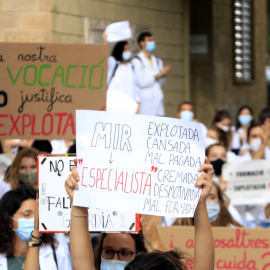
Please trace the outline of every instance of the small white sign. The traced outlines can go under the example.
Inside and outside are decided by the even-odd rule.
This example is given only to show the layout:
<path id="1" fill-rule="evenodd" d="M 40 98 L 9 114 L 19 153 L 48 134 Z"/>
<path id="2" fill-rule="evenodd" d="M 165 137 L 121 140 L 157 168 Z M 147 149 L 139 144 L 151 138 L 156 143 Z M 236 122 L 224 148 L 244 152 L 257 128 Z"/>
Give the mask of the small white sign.
<path id="1" fill-rule="evenodd" d="M 71 202 L 69 197 L 66 192 L 64 187 L 65 181 L 69 176 L 71 168 L 75 166 L 73 159 L 76 157 L 65 155 L 40 155 L 38 158 L 39 204 L 39 230 L 42 232 L 65 232 L 70 230 L 71 206 Z M 112 210 L 106 210 L 91 208 L 89 212 L 88 222 L 89 226 L 89 231 L 131 231 L 135 232 L 138 228 L 136 221 L 136 214 L 128 213 Z"/>
<path id="2" fill-rule="evenodd" d="M 253 161 L 242 163 L 227 163 L 223 165 L 222 170 L 222 175 L 224 179 L 228 181 L 226 193 L 230 199 L 230 203 L 233 205 L 244 205 L 265 204 L 270 202 L 269 192 L 270 190 L 270 161 L 266 160 L 253 160 Z"/>
<path id="3" fill-rule="evenodd" d="M 173 118 L 160 117 L 91 111 L 79 110 L 76 113 L 76 145 L 78 160 L 78 171 L 80 176 L 79 189 L 75 191 L 74 200 L 74 205 L 87 206 L 98 208 L 145 214 L 164 216 L 193 217 L 200 195 L 200 190 L 193 185 L 201 174 L 197 170 L 204 162 L 204 141 L 200 124 Z"/>
<path id="4" fill-rule="evenodd" d="M 107 39 L 108 42 L 115 42 L 130 39 L 132 36 L 130 25 L 128 21 L 123 21 L 121 22 L 112 23 L 106 27 Z"/>

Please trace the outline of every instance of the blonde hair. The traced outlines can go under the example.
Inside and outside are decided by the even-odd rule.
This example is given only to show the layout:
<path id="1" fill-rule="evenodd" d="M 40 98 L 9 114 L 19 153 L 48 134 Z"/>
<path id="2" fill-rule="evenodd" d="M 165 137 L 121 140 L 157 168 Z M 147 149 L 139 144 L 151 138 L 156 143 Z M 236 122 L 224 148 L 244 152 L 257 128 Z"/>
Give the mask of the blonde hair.
<path id="1" fill-rule="evenodd" d="M 40 153 L 39 151 L 33 148 L 27 149 L 29 148 L 24 148 L 18 152 L 10 167 L 9 171 L 8 171 L 6 176 L 5 181 L 6 182 L 10 184 L 12 189 L 19 187 L 21 185 L 19 181 L 19 173 L 20 165 L 22 158 L 27 157 L 32 158 L 36 161 L 37 161 L 37 157 Z"/>

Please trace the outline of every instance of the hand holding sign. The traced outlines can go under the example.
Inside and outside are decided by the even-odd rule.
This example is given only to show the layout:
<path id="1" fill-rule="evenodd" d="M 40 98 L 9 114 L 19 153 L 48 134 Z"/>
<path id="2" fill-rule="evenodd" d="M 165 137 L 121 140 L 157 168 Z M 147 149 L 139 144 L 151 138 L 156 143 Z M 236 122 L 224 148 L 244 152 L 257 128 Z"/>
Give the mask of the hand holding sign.
<path id="1" fill-rule="evenodd" d="M 73 162 L 75 163 L 75 167 L 72 167 L 71 172 L 72 172 L 69 176 L 69 177 L 65 182 L 65 188 L 68 195 L 71 201 L 72 203 L 73 201 L 74 190 L 77 189 L 75 190 L 79 189 L 78 183 L 77 182 L 79 181 L 79 177 L 77 169 L 77 158 L 74 158 Z"/>
<path id="2" fill-rule="evenodd" d="M 210 163 L 209 159 L 206 156 L 205 159 L 205 164 L 201 165 L 198 170 L 199 172 L 203 172 L 195 183 L 195 186 L 199 188 L 202 188 L 202 190 L 200 198 L 199 203 L 205 203 L 206 200 L 212 188 L 212 178 L 210 174 L 213 170 L 213 166 Z"/>

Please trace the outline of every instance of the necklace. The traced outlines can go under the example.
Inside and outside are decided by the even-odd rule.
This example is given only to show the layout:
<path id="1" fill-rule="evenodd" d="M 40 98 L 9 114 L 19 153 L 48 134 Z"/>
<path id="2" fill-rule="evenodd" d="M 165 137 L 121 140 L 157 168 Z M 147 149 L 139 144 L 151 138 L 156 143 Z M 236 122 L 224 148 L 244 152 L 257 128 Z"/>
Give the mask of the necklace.
<path id="1" fill-rule="evenodd" d="M 24 269 L 24 264 L 18 257 L 14 255 L 15 258 L 22 264 L 22 268 L 20 269 Z"/>

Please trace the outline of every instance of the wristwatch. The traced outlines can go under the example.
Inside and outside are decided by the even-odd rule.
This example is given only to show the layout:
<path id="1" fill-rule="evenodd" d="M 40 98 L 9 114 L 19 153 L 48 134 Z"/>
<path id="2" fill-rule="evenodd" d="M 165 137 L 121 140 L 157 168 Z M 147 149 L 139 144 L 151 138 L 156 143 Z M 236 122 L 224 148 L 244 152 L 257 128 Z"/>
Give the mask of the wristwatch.
<path id="1" fill-rule="evenodd" d="M 42 245 L 42 241 L 41 240 L 35 241 L 31 240 L 28 242 L 28 246 L 31 247 L 41 246 Z"/>

